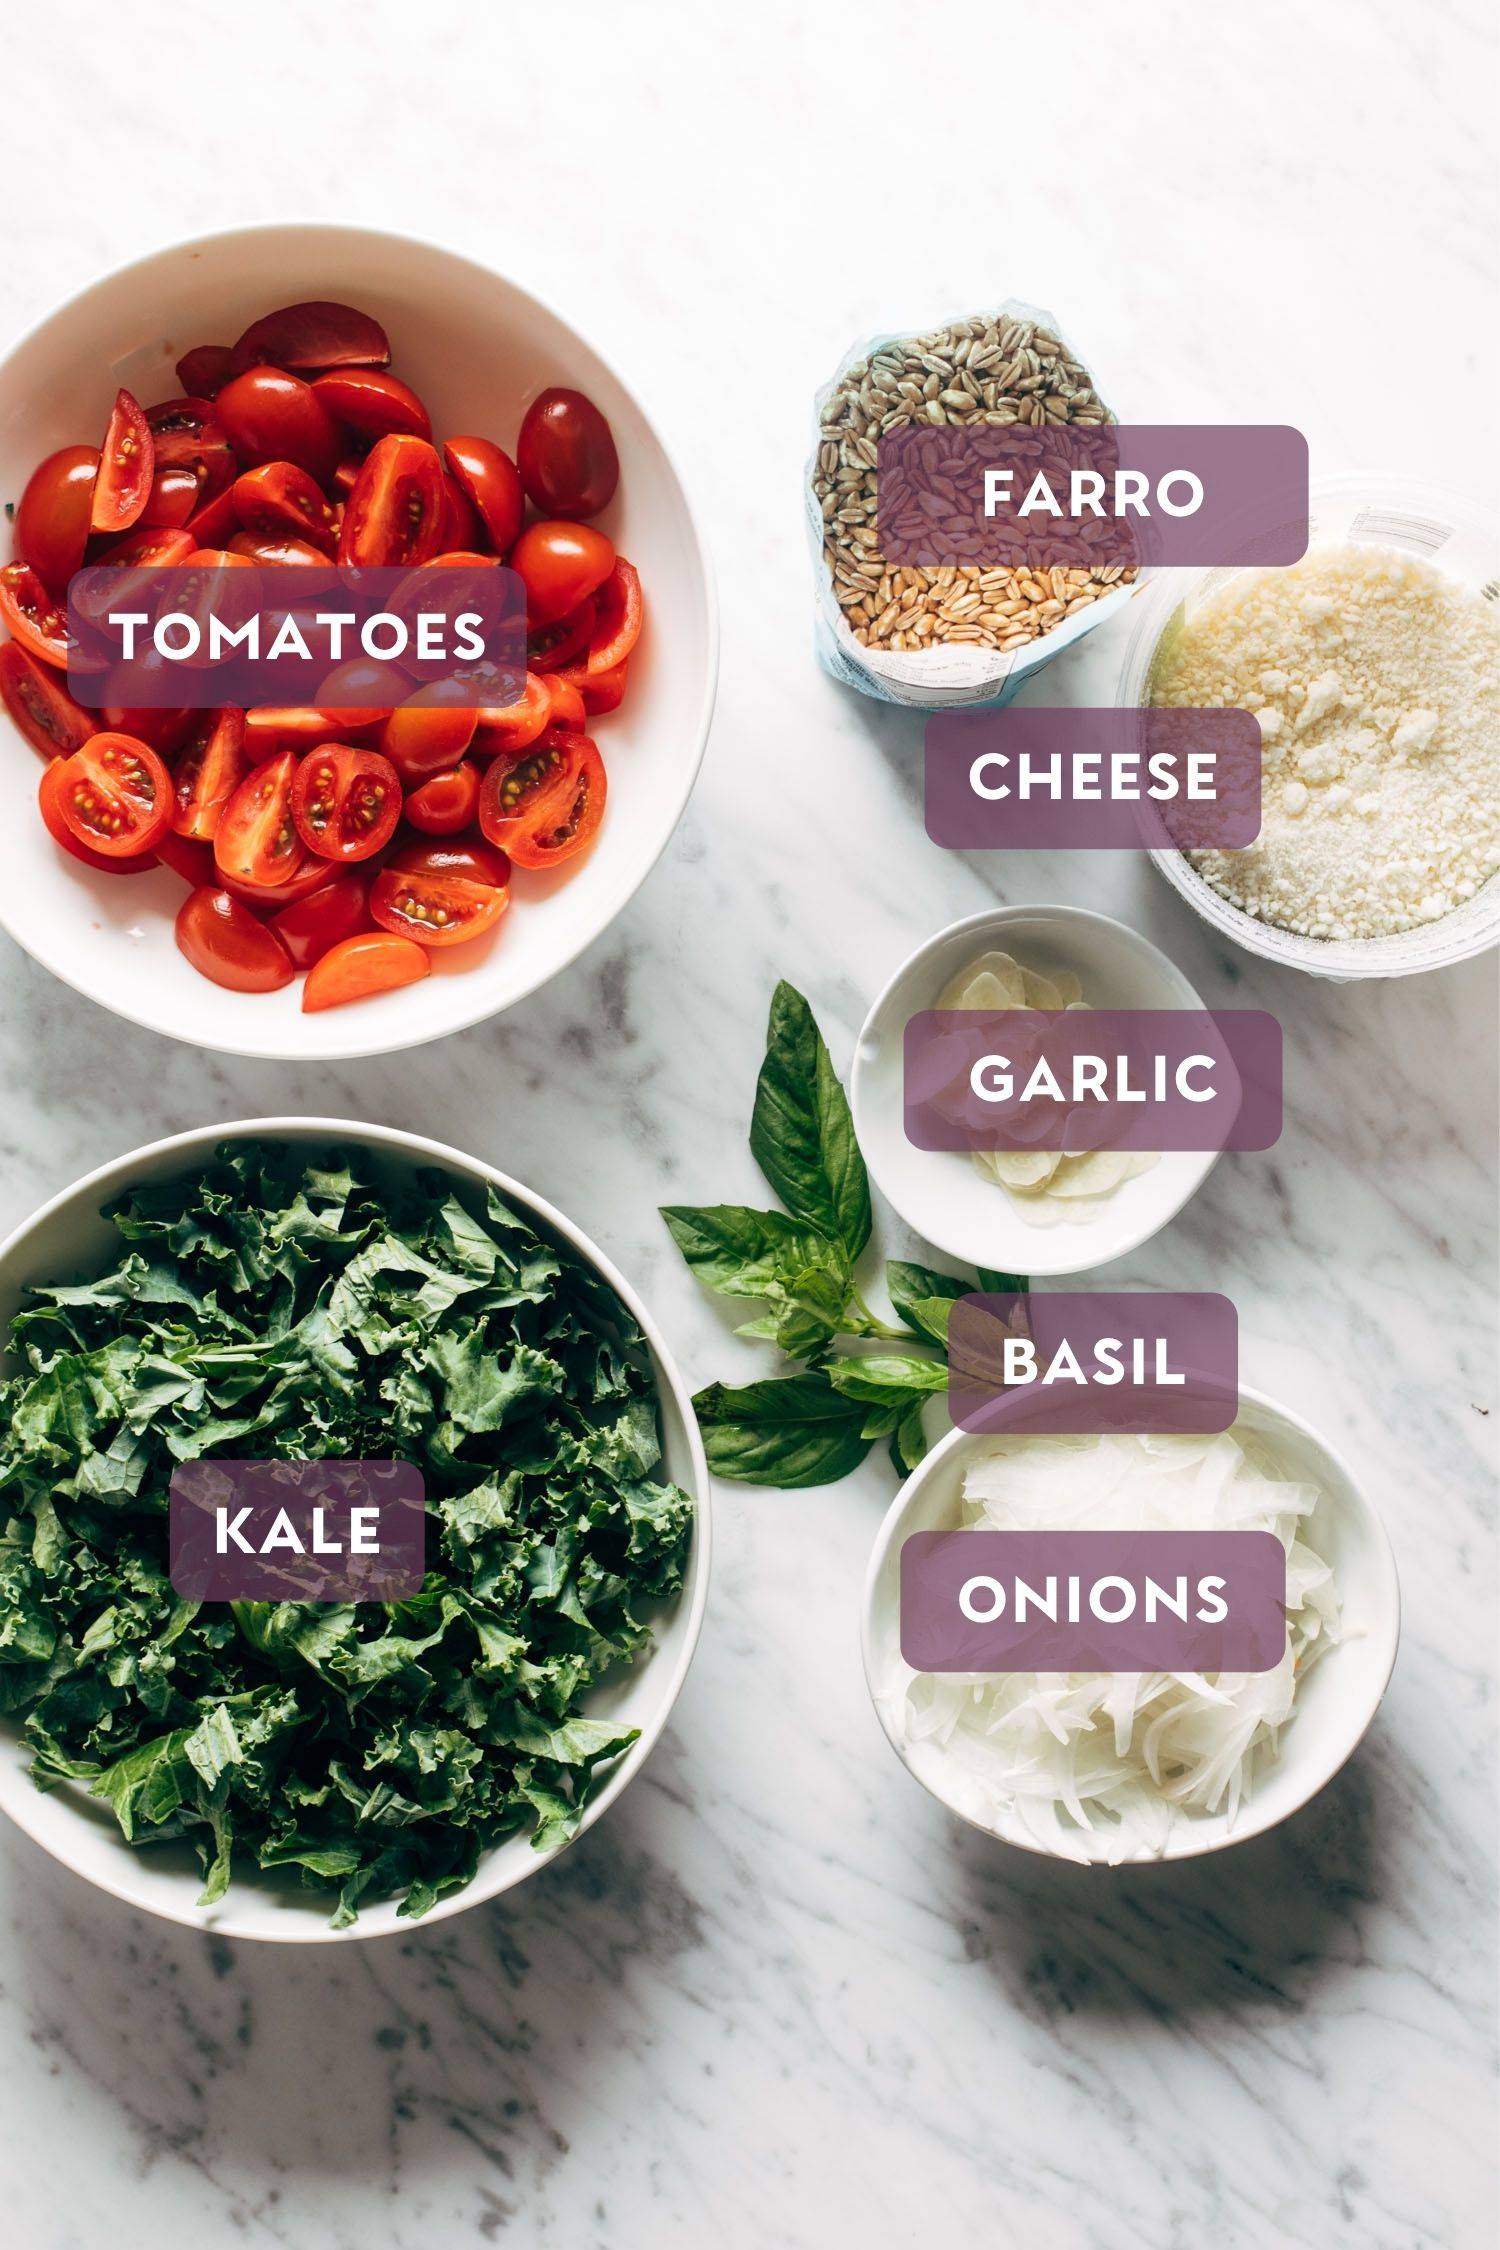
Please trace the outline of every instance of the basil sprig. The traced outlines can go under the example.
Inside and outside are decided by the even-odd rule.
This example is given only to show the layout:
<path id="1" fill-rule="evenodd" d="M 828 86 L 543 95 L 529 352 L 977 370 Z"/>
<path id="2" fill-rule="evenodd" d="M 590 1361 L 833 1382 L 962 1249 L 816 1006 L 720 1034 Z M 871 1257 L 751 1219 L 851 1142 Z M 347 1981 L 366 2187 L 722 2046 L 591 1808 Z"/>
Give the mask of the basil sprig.
<path id="1" fill-rule="evenodd" d="M 663 1207 L 662 1216 L 687 1262 L 708 1287 L 723 1295 L 758 1301 L 761 1308 L 737 1333 L 773 1344 L 802 1370 L 735 1386 L 713 1383 L 694 1398 L 710 1466 L 722 1478 L 788 1489 L 822 1485 L 852 1472 L 878 1438 L 887 1438 L 894 1467 L 905 1476 L 926 1453 L 923 1402 L 947 1387 L 946 1346 L 951 1305 L 973 1286 L 962 1279 L 911 1261 L 888 1260 L 884 1271 L 895 1323 L 872 1311 L 857 1286 L 856 1266 L 871 1241 L 870 1184 L 844 1091 L 806 999 L 783 980 L 774 994 L 750 1129 L 750 1150 L 785 1210 L 729 1205 Z M 982 1287 L 1024 1291 L 1024 1279 L 979 1271 Z M 869 1349 L 836 1350 L 845 1337 Z"/>

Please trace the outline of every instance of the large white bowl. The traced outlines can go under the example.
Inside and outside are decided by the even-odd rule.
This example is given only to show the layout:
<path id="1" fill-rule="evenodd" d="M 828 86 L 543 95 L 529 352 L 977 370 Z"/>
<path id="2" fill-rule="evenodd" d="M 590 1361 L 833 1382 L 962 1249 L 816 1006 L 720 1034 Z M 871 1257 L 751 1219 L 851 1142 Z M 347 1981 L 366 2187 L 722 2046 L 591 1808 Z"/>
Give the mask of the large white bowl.
<path id="1" fill-rule="evenodd" d="M 511 450 L 526 403 L 557 382 L 585 390 L 610 420 L 621 460 L 621 489 L 598 522 L 642 573 L 648 616 L 624 705 L 598 723 L 611 789 L 604 825 L 588 858 L 555 878 L 517 871 L 510 910 L 486 956 L 461 973 L 440 955 L 420 985 L 309 1017 L 301 1014 L 301 980 L 273 995 L 228 994 L 199 976 L 175 949 L 172 924 L 184 887 L 168 872 L 121 878 L 88 871 L 52 844 L 38 823 L 36 755 L 0 707 L 0 925 L 58 977 L 133 1022 L 212 1049 L 276 1059 L 336 1059 L 401 1049 L 460 1029 L 515 1004 L 569 964 L 621 911 L 657 860 L 684 810 L 705 749 L 717 672 L 717 624 L 709 571 L 692 510 L 665 446 L 622 378 L 566 321 L 514 284 L 454 253 L 389 233 L 321 225 L 271 225 L 211 235 L 156 253 L 96 283 L 52 314 L 0 362 L 0 497 L 17 500 L 38 461 L 66 442 L 97 442 L 121 384 L 148 402 L 179 392 L 173 361 L 197 342 L 231 342 L 256 314 L 308 297 L 354 301 L 388 328 L 396 369 L 426 400 L 439 433 L 488 434 Z"/>
<path id="2" fill-rule="evenodd" d="M 1226 1849 L 1275 1827 L 1315 1796 L 1344 1766 L 1372 1722 L 1391 1676 L 1399 1637 L 1400 1599 L 1394 1559 L 1384 1525 L 1344 1459 L 1301 1419 L 1256 1390 L 1241 1385 L 1238 1427 L 1261 1439 L 1292 1478 L 1317 1484 L 1322 1495 L 1309 1536 L 1332 1568 L 1342 1607 L 1341 1636 L 1299 1686 L 1293 1717 L 1282 1730 L 1278 1757 L 1258 1773 L 1251 1795 L 1232 1822 L 1225 1814 L 1184 1814 L 1172 1824 L 1161 1859 L 1182 1859 Z M 963 1479 L 968 1464 L 992 1445 L 992 1438 L 955 1429 L 938 1443 L 900 1490 L 877 1534 L 863 1591 L 862 1642 L 866 1678 L 883 1730 L 902 1763 L 934 1797 L 982 1832 L 1045 1857 L 1055 1856 L 1012 1814 L 991 1827 L 964 1806 L 954 1765 L 936 1742 L 907 1743 L 896 1729 L 888 1706 L 890 1686 L 899 1676 L 899 1573 L 901 1545 L 913 1533 L 959 1524 Z"/>
<path id="3" fill-rule="evenodd" d="M 460 1192 L 491 1184 L 549 1234 L 581 1255 L 615 1291 L 637 1320 L 648 1344 L 659 1396 L 665 1473 L 693 1498 L 696 1518 L 685 1584 L 675 1604 L 654 1621 L 654 1646 L 589 1699 L 589 1713 L 639 1727 L 641 1736 L 617 1762 L 584 1812 L 577 1834 L 591 1827 L 637 1774 L 665 1727 L 696 1647 L 706 1601 L 710 1554 L 709 1478 L 689 1394 L 643 1301 L 599 1249 L 558 1210 L 511 1177 L 444 1144 L 380 1126 L 320 1118 L 271 1118 L 198 1128 L 128 1153 L 65 1189 L 0 1245 L 0 1338 L 5 1337 L 26 1285 L 101 1270 L 119 1239 L 99 1214 L 99 1207 L 138 1183 L 180 1175 L 204 1161 L 222 1141 L 251 1139 L 362 1147 L 394 1173 L 430 1166 L 451 1175 Z M 73 1786 L 42 1793 L 31 1780 L 18 1728 L 7 1722 L 0 1729 L 0 1809 L 63 1865 L 129 1905 L 221 1936 L 308 1943 L 367 1938 L 424 1927 L 510 1890 L 558 1856 L 517 1835 L 489 1851 L 469 1886 L 440 1900 L 418 1925 L 398 1918 L 396 1900 L 362 1906 L 351 1929 L 331 1930 L 326 1899 L 254 1870 L 238 1871 L 222 1901 L 208 1909 L 196 1905 L 202 1877 L 186 1844 L 136 1849 L 124 1843 L 110 1809 Z"/>

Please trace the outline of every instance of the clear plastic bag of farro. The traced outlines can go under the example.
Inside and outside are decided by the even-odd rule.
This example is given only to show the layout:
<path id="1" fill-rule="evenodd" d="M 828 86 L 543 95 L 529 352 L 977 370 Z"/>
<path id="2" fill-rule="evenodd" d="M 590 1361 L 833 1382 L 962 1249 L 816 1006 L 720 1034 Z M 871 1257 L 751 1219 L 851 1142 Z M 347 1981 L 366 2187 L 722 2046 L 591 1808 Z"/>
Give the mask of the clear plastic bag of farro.
<path id="1" fill-rule="evenodd" d="M 819 661 L 834 678 L 880 700 L 925 710 L 1006 703 L 1026 680 L 1131 600 L 1144 574 L 1115 570 L 1054 572 L 1042 598 L 1005 571 L 894 569 L 880 553 L 875 522 L 877 441 L 887 431 L 917 421 L 1117 420 L 1117 401 L 1096 389 L 1094 373 L 1048 312 L 1013 298 L 994 311 L 960 316 L 913 333 L 868 337 L 854 344 L 815 401 L 812 449 L 805 480 L 807 526 L 817 594 L 816 642 Z"/>

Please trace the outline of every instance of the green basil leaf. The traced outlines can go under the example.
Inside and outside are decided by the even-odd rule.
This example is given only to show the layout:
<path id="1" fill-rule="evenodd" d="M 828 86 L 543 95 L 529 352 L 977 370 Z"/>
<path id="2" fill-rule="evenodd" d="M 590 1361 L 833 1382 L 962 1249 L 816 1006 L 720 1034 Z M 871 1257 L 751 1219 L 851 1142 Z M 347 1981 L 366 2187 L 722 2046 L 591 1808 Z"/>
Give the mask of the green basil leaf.
<path id="1" fill-rule="evenodd" d="M 826 1270 L 832 1276 L 843 1276 L 839 1309 L 848 1290 L 848 1264 L 840 1244 L 781 1212 L 758 1210 L 734 1204 L 705 1207 L 662 1207 L 661 1214 L 686 1261 L 709 1287 L 723 1294 L 743 1296 L 775 1296 L 795 1283 L 797 1276 L 810 1269 Z"/>
<path id="2" fill-rule="evenodd" d="M 860 1433 L 865 1409 L 861 1402 L 838 1396 L 821 1370 L 771 1378 L 739 1387 L 712 1384 L 694 1398 L 710 1469 L 725 1479 L 789 1489 L 821 1485 L 845 1476 L 863 1460 L 869 1443 Z"/>
<path id="3" fill-rule="evenodd" d="M 886 1267 L 887 1287 L 898 1316 L 946 1349 L 951 1304 L 970 1290 L 967 1282 L 927 1266 L 905 1261 L 889 1260 Z"/>
<path id="4" fill-rule="evenodd" d="M 947 1368 L 944 1362 L 898 1353 L 875 1353 L 846 1356 L 833 1362 L 829 1369 L 829 1379 L 844 1396 L 877 1404 L 893 1403 L 896 1398 L 921 1398 L 947 1389 Z"/>
<path id="5" fill-rule="evenodd" d="M 928 1446 L 920 1404 L 911 1408 L 895 1429 L 889 1449 L 893 1464 L 901 1476 L 909 1475 L 925 1456 Z"/>
<path id="6" fill-rule="evenodd" d="M 980 1289 L 985 1292 L 999 1294 L 1013 1293 L 1026 1294 L 1030 1285 L 1027 1277 L 997 1272 L 978 1267 L 977 1272 Z"/>
<path id="7" fill-rule="evenodd" d="M 852 1262 L 869 1241 L 872 1220 L 869 1184 L 846 1099 L 806 999 L 783 980 L 777 987 L 771 1007 L 765 1058 L 758 1079 L 749 1143 L 762 1172 L 794 1216 L 841 1243 Z"/>
<path id="8" fill-rule="evenodd" d="M 782 1310 L 775 1338 L 781 1350 L 790 1357 L 805 1358 L 823 1347 L 839 1331 L 850 1288 L 847 1267 L 836 1273 L 823 1266 L 807 1267 L 793 1279 L 780 1299 Z"/>

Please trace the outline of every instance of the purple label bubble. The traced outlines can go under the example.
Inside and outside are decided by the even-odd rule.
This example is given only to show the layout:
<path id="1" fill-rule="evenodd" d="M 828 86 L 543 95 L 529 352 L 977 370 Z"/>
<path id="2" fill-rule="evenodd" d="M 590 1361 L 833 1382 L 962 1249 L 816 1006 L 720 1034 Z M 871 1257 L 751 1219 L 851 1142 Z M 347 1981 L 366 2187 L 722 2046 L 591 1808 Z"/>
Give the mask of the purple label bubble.
<path id="1" fill-rule="evenodd" d="M 994 1433 L 1022 1427 L 1029 1434 L 1216 1434 L 1230 1428 L 1238 1412 L 1238 1321 L 1233 1302 L 1218 1293 L 1062 1292 L 983 1292 L 965 1296 L 953 1306 L 948 1329 L 948 1407 L 953 1420 L 968 1431 Z"/>
<path id="2" fill-rule="evenodd" d="M 931 1151 L 1261 1151 L 1274 1145 L 1282 1128 L 1282 1032 L 1278 1020 L 1262 1010 L 1009 1010 L 932 1009 L 912 1016 L 904 1034 L 904 1123 L 911 1144 Z"/>
<path id="3" fill-rule="evenodd" d="M 1255 841 L 1261 822 L 1261 734 L 1253 715 L 1236 709 L 1076 709 L 1012 706 L 994 710 L 945 712 L 928 719 L 925 737 L 925 820 L 932 841 L 952 849 L 1242 849 Z"/>
<path id="4" fill-rule="evenodd" d="M 296 566 L 95 566 L 74 574 L 68 594 L 69 687 L 85 706 L 392 708 L 423 692 L 434 701 L 465 708 L 502 707 L 518 700 L 524 688 L 526 653 L 525 586 L 512 570 L 480 564 L 416 569 L 341 568 L 332 564 Z"/>
<path id="5" fill-rule="evenodd" d="M 902 427 L 877 440 L 878 543 L 892 567 L 979 567 L 1029 570 L 1294 563 L 1306 553 L 1309 532 L 1307 443 L 1299 430 L 1277 425 L 1169 425 L 1039 426 L 1019 423 Z M 1044 587 L 1037 600 L 1065 602 L 1072 589 Z"/>
<path id="6" fill-rule="evenodd" d="M 1266 1672 L 1280 1662 L 1286 1648 L 1285 1554 L 1275 1534 L 1263 1531 L 1015 1531 L 975 1528 L 914 1533 L 903 1542 L 900 1559 L 900 1646 L 904 1662 L 922 1672 Z"/>
<path id="7" fill-rule="evenodd" d="M 397 1461 L 365 1460 L 260 1461 L 205 1459 L 181 1464 L 172 1472 L 169 1507 L 169 1576 L 180 1597 L 194 1601 L 388 1602 L 409 1598 L 421 1589 L 425 1565 L 424 1479 L 416 1465 Z"/>

